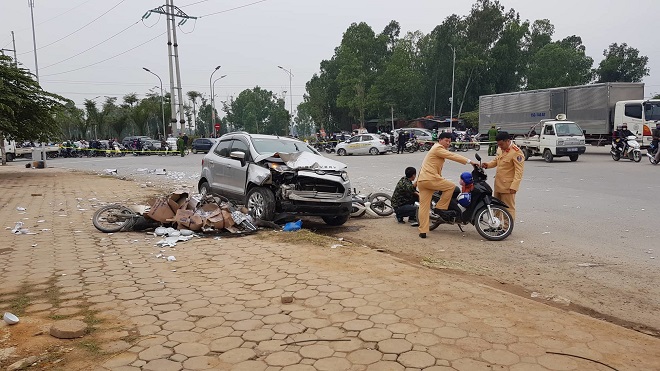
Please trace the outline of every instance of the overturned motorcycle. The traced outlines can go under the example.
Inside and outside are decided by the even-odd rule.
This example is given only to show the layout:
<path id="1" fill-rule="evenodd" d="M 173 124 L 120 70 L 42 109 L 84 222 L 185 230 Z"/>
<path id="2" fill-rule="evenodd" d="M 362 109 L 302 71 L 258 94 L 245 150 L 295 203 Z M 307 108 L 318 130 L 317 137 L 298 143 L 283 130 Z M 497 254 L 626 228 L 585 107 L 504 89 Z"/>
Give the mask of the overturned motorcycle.
<path id="1" fill-rule="evenodd" d="M 111 233 L 125 231 L 138 231 L 156 228 L 160 226 L 172 226 L 179 229 L 187 229 L 197 232 L 216 233 L 223 230 L 233 233 L 243 233 L 253 232 L 257 230 L 252 218 L 245 209 L 241 210 L 228 200 L 207 195 L 188 198 L 188 194 L 184 192 L 175 192 L 169 196 L 157 199 L 155 203 L 149 207 L 142 206 L 128 207 L 117 204 L 106 205 L 95 212 L 92 219 L 93 224 L 100 232 Z"/>
<path id="2" fill-rule="evenodd" d="M 481 166 L 481 157 L 476 153 L 475 158 L 479 161 L 479 167 L 475 164 L 472 173 L 474 187 L 470 193 L 470 204 L 466 207 L 459 204 L 457 198 L 461 193 L 459 187 L 455 188 L 448 212 L 455 215 L 448 219 L 444 219 L 433 211 L 440 198 L 442 192 L 435 192 L 432 198 L 430 212 L 430 230 L 434 230 L 441 224 L 457 225 L 462 232 L 462 225 L 473 224 L 480 235 L 484 238 L 491 241 L 500 241 L 506 239 L 512 232 L 514 225 L 514 221 L 511 215 L 507 210 L 507 205 L 500 200 L 494 197 L 492 189 L 486 181 L 488 177 Z"/>
<path id="3" fill-rule="evenodd" d="M 391 203 L 391 198 L 388 194 L 382 193 L 360 194 L 354 189 L 352 193 L 352 204 L 351 217 L 360 217 L 366 214 L 373 217 L 383 216 L 389 216 L 393 214 L 394 210 Z"/>

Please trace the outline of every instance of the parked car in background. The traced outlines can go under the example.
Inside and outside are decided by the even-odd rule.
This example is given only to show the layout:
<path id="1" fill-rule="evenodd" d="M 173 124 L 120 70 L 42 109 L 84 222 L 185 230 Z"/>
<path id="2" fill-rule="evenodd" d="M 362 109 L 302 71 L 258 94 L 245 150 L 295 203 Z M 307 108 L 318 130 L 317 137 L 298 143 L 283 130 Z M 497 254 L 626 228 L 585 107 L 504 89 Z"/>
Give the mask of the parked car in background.
<path id="1" fill-rule="evenodd" d="M 160 141 L 152 139 L 148 138 L 150 139 L 142 139 L 143 150 L 152 151 L 158 151 L 161 149 L 161 145 Z"/>
<path id="2" fill-rule="evenodd" d="M 352 137 L 346 141 L 338 144 L 335 148 L 337 155 L 342 156 L 356 154 L 366 154 L 377 155 L 382 153 L 386 153 L 391 150 L 391 146 L 388 144 L 376 134 L 360 134 Z"/>
<path id="3" fill-rule="evenodd" d="M 223 196 L 246 206 L 253 217 L 264 220 L 273 220 L 278 213 L 321 217 L 326 224 L 336 226 L 344 224 L 348 220 L 352 208 L 351 189 L 345 164 L 322 156 L 305 142 L 285 137 L 234 132 L 223 135 L 203 158 L 201 175 L 198 184 L 198 189 L 201 194 L 210 194 Z"/>
<path id="4" fill-rule="evenodd" d="M 191 150 L 193 154 L 195 154 L 199 152 L 208 153 L 215 142 L 214 139 L 206 138 L 197 138 L 195 139 L 194 139 L 191 146 Z"/>
<path id="5" fill-rule="evenodd" d="M 419 140 L 424 141 L 432 141 L 432 133 L 430 130 L 418 128 L 400 128 L 402 129 L 397 129 L 393 132 L 400 133 L 404 131 L 408 134 L 412 131 L 414 136 Z"/>
<path id="6" fill-rule="evenodd" d="M 141 142 L 145 142 L 143 141 L 149 139 L 151 140 L 151 138 L 147 136 L 126 136 L 122 141 L 122 145 L 123 145 L 126 147 L 131 147 L 134 140 L 136 139 L 140 139 Z"/>

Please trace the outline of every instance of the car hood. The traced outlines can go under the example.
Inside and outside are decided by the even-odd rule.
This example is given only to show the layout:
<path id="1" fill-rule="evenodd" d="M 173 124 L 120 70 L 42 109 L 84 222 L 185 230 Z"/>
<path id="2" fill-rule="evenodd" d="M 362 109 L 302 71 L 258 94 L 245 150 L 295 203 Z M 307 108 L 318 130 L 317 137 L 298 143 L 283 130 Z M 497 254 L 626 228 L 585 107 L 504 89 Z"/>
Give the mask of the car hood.
<path id="1" fill-rule="evenodd" d="M 332 170 L 339 171 L 347 168 L 347 165 L 337 161 L 318 155 L 308 152 L 296 152 L 292 153 L 283 153 L 267 154 L 261 155 L 255 158 L 255 162 L 260 162 L 266 159 L 279 157 L 287 166 L 293 170 L 309 169 L 314 170 Z"/>

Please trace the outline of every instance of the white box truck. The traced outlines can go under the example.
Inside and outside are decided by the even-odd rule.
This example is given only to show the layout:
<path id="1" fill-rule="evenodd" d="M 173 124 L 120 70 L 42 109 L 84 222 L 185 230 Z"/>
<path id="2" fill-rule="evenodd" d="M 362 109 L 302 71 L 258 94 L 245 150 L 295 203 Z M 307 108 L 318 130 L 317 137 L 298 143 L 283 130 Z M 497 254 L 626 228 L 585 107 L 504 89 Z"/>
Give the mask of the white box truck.
<path id="1" fill-rule="evenodd" d="M 569 120 L 575 122 L 583 129 L 586 141 L 594 145 L 610 144 L 612 133 L 616 127 L 625 123 L 630 131 L 637 135 L 643 146 L 648 146 L 652 139 L 652 130 L 660 120 L 660 100 L 644 100 L 644 83 L 601 83 L 579 86 L 563 87 L 481 96 L 479 106 L 479 131 L 484 134 L 493 124 L 512 134 L 527 134 L 532 126 L 542 119 L 551 119 L 562 113 Z"/>

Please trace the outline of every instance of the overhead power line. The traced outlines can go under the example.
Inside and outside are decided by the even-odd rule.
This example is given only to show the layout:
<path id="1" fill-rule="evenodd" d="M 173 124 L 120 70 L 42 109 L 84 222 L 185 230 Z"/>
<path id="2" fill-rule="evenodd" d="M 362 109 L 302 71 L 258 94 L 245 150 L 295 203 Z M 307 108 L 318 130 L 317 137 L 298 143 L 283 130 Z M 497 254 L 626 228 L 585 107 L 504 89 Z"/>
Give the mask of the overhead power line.
<path id="1" fill-rule="evenodd" d="M 134 26 L 140 22 L 141 21 L 136 21 L 136 22 L 127 27 L 102 41 L 82 51 L 67 58 L 46 66 L 41 68 L 43 69 L 51 67 L 59 64 L 74 58 L 89 51 L 119 35 Z"/>
<path id="2" fill-rule="evenodd" d="M 81 27 L 70 33 L 48 44 L 42 46 L 36 49 L 36 50 L 40 50 L 44 48 L 48 47 L 65 39 L 73 35 L 92 24 L 93 23 L 126 1 L 127 0 L 121 0 L 121 1 L 100 15 Z M 23 54 L 33 53 L 32 49 L 31 51 L 26 52 L 18 54 L 21 55 L 25 55 Z"/>
<path id="3" fill-rule="evenodd" d="M 247 7 L 260 3 L 264 2 L 269 0 L 260 0 L 251 3 L 232 8 L 221 11 L 215 12 L 200 16 L 197 18 L 209 17 L 207 16 L 215 15 L 228 12 Z"/>
<path id="4" fill-rule="evenodd" d="M 125 51 L 105 59 L 88 65 L 67 71 L 56 73 L 45 75 L 43 77 L 59 75 L 68 73 L 84 69 L 110 60 L 127 53 L 144 45 L 152 41 L 165 34 L 164 32 L 136 46 Z"/>
<path id="5" fill-rule="evenodd" d="M 181 8 L 182 8 L 198 4 L 203 3 L 208 1 L 210 0 L 202 0 L 192 3 L 181 6 L 178 7 Z"/>

